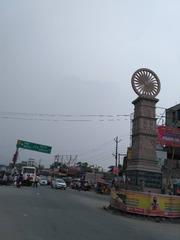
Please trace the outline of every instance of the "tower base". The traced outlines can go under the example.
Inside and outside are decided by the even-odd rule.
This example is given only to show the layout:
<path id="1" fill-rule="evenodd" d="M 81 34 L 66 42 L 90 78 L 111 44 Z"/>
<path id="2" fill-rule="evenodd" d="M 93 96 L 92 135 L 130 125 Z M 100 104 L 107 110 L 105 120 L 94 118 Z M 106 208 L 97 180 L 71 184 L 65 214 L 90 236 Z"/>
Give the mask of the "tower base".
<path id="1" fill-rule="evenodd" d="M 141 191 L 146 191 L 161 192 L 162 184 L 162 174 L 157 172 L 146 171 L 138 170 L 127 170 L 126 172 L 126 176 L 129 181 L 130 185 L 135 186 L 136 186 L 140 187 Z"/>

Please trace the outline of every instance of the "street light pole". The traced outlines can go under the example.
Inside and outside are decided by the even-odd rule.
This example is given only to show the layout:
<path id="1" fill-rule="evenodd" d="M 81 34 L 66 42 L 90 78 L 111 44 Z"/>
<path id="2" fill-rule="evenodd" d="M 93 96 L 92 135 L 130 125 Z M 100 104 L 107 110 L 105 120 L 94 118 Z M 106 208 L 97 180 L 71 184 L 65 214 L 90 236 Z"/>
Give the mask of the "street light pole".
<path id="1" fill-rule="evenodd" d="M 115 159 L 115 167 L 119 166 L 118 165 L 118 144 L 121 140 L 122 139 L 118 140 L 118 135 L 115 139 L 114 137 L 115 144 L 116 142 L 116 146 Z"/>

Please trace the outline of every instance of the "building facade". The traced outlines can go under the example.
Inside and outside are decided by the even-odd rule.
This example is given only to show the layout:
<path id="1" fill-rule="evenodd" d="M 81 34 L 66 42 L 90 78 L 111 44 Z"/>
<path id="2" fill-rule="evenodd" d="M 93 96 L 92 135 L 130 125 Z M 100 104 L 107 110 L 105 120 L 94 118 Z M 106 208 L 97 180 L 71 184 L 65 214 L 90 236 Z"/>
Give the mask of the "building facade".
<path id="1" fill-rule="evenodd" d="M 173 147 L 166 147 L 167 155 L 167 159 L 165 162 L 163 172 L 163 174 L 166 178 L 169 174 L 170 175 L 172 183 L 173 184 L 177 182 L 180 182 L 180 145 L 179 147 L 175 146 L 177 147 L 171 146 Z M 178 134 L 180 127 L 180 104 L 176 104 L 178 105 L 173 106 L 170 108 L 166 109 L 166 126 L 168 127 L 172 127 L 178 130 L 173 131 L 175 132 L 173 133 Z"/>

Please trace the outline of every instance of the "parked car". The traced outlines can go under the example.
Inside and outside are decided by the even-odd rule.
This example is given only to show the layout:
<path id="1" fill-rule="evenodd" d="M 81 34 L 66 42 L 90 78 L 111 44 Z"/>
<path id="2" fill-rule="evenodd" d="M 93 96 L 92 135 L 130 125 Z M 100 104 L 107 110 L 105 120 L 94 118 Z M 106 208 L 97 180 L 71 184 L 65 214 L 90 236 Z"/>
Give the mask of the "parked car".
<path id="1" fill-rule="evenodd" d="M 75 179 L 75 181 L 74 179 L 71 183 L 71 187 L 72 189 L 81 190 L 88 191 L 92 188 L 91 187 L 88 182 L 89 181 Z"/>
<path id="2" fill-rule="evenodd" d="M 73 189 L 80 190 L 81 186 L 81 184 L 80 179 L 73 179 L 70 185 L 71 188 Z"/>
<path id="3" fill-rule="evenodd" d="M 64 180 L 62 179 L 53 179 L 51 183 L 51 187 L 53 188 L 60 189 L 64 189 L 64 191 L 67 187 L 67 186 Z"/>
<path id="4" fill-rule="evenodd" d="M 65 177 L 67 176 L 63 177 L 63 179 L 67 185 L 67 187 L 69 187 L 72 181 L 72 177 Z"/>
<path id="5" fill-rule="evenodd" d="M 43 176 L 40 176 L 40 180 L 39 181 L 40 185 L 48 185 L 48 181 L 47 177 Z"/>

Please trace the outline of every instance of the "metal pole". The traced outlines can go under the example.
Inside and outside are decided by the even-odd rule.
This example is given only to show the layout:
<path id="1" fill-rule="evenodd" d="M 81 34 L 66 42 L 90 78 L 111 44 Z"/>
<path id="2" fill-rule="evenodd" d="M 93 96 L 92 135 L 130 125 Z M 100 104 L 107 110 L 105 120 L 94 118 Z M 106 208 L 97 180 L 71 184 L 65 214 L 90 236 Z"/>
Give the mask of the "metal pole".
<path id="1" fill-rule="evenodd" d="M 118 140 L 118 135 L 115 139 L 114 137 L 115 144 L 116 142 L 116 146 L 115 155 L 113 154 L 115 157 L 115 167 L 118 167 L 118 144 L 121 140 L 122 139 Z"/>
<path id="2" fill-rule="evenodd" d="M 116 144 L 116 148 L 115 159 L 115 165 L 117 168 L 117 164 L 118 152 L 118 137 L 116 137 L 115 140 Z"/>
<path id="3" fill-rule="evenodd" d="M 120 164 L 120 158 L 121 154 L 119 152 L 118 157 L 118 167 Z"/>
<path id="4" fill-rule="evenodd" d="M 175 147 L 176 146 L 172 145 L 172 155 L 169 166 L 167 167 L 169 167 L 168 172 L 167 189 L 168 187 L 172 188 L 172 175 L 173 163 L 175 152 Z M 176 128 L 175 129 L 176 126 L 177 120 L 174 124 L 174 136 L 175 136 L 175 134 Z M 175 138 L 176 137 L 174 137 L 174 140 L 173 144 L 175 144 Z"/>

